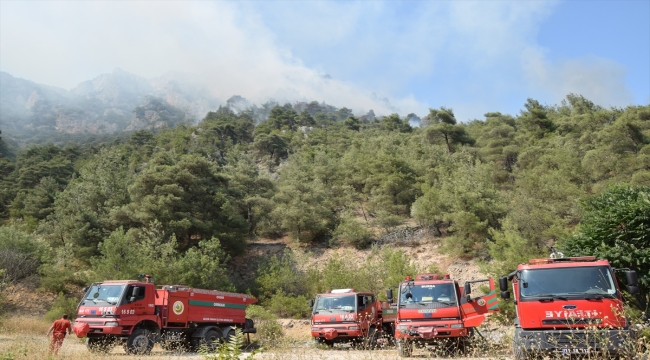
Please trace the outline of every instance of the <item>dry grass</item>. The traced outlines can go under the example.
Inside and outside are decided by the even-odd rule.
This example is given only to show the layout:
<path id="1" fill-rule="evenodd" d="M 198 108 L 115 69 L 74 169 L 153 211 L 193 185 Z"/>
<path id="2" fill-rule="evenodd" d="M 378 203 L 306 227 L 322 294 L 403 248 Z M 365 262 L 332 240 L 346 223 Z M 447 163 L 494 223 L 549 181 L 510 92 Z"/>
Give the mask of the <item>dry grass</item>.
<path id="1" fill-rule="evenodd" d="M 46 334 L 51 324 L 41 318 L 25 316 L 16 316 L 14 317 L 4 317 L 0 318 L 0 334 L 10 334 L 14 335 L 18 334 L 25 335 L 35 335 L 39 334 L 44 335 Z"/>
<path id="2" fill-rule="evenodd" d="M 83 339 L 78 339 L 74 335 L 67 337 L 57 357 L 49 355 L 47 351 L 48 339 L 45 335 L 50 324 L 39 318 L 19 316 L 0 319 L 0 360 L 45 359 L 95 360 L 119 359 L 123 360 L 138 359 L 156 360 L 161 359 L 203 359 L 200 355 L 193 353 L 177 353 L 164 351 L 157 344 L 150 356 L 132 356 L 125 354 L 121 346 L 117 346 L 107 355 L 92 354 L 87 350 Z M 272 341 L 267 341 L 262 352 L 255 356 L 256 359 L 270 359 L 275 360 L 302 359 L 327 360 L 350 359 L 377 360 L 400 359 L 394 347 L 372 350 L 357 349 L 338 344 L 331 348 L 316 346 L 309 335 L 308 328 L 300 319 L 291 321 L 294 326 L 288 326 L 290 320 L 281 320 L 284 335 Z M 512 339 L 509 333 L 503 333 L 502 329 L 491 329 L 484 328 L 483 333 L 490 341 L 478 342 L 465 355 L 436 352 L 433 348 L 415 348 L 411 358 L 428 359 L 434 358 L 443 359 L 508 359 L 512 357 L 511 346 Z M 250 340 L 257 341 L 257 336 L 253 335 Z"/>

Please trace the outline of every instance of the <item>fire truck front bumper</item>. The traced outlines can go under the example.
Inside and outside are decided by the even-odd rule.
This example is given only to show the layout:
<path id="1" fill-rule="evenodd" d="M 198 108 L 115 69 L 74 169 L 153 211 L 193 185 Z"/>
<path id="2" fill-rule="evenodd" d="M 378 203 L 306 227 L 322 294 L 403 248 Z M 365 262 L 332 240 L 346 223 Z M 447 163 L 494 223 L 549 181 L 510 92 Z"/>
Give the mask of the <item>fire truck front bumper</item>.
<path id="1" fill-rule="evenodd" d="M 86 323 L 89 325 L 89 329 L 87 333 L 87 337 L 92 337 L 100 335 L 112 335 L 117 336 L 124 335 L 128 335 L 129 330 L 122 327 L 120 323 L 111 319 L 112 320 L 98 320 L 90 319 L 87 321 L 81 321 L 78 319 L 75 323 Z"/>
<path id="2" fill-rule="evenodd" d="M 462 325 L 462 323 L 456 324 L 430 324 L 408 325 L 397 325 L 395 332 L 395 338 L 399 339 L 416 340 L 432 340 L 440 338 L 445 338 L 464 337 L 469 335 L 469 330 Z"/>
<path id="3" fill-rule="evenodd" d="M 533 330 L 529 331 L 517 328 L 515 332 L 513 346 L 516 353 L 565 354 L 565 355 L 580 354 L 609 354 L 616 355 L 627 352 L 632 351 L 635 335 L 634 331 L 627 329 L 577 329 L 555 330 Z"/>
<path id="4" fill-rule="evenodd" d="M 363 333 L 359 325 L 347 325 L 325 326 L 321 326 L 313 325 L 311 331 L 312 337 L 324 339 L 328 341 L 346 341 L 352 338 L 362 337 Z"/>

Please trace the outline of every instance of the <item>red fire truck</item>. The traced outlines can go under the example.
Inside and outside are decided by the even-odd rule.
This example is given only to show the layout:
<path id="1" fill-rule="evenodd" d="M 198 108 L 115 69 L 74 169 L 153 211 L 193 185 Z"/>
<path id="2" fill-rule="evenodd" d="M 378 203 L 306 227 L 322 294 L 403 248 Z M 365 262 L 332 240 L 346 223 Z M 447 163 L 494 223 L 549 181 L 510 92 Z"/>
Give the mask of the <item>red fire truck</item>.
<path id="1" fill-rule="evenodd" d="M 353 289 L 337 289 L 316 296 L 315 301 L 310 299 L 310 305 L 312 309 L 311 324 L 311 335 L 319 343 L 330 346 L 338 342 L 350 342 L 364 345 L 368 348 L 373 348 L 384 334 L 392 335 L 392 327 L 395 316 L 395 312 L 387 302 L 378 301 L 375 295 L 369 292 L 357 292 Z"/>
<path id="2" fill-rule="evenodd" d="M 395 339 L 399 355 L 407 357 L 411 355 L 414 343 L 424 346 L 428 344 L 447 343 L 454 339 L 453 344 L 462 347 L 466 344 L 467 340 L 473 333 L 474 328 L 480 325 L 485 319 L 485 314 L 498 311 L 498 302 L 493 278 L 465 282 L 464 288 L 459 287 L 458 283 L 447 275 L 442 278 L 435 274 L 420 274 L 414 279 L 409 275 L 399 286 L 399 291 L 397 301 L 397 316 L 395 320 Z M 488 282 L 490 291 L 487 295 L 471 298 L 471 284 Z M 392 290 L 388 289 L 389 302 L 392 298 Z"/>
<path id="3" fill-rule="evenodd" d="M 246 307 L 258 301 L 250 295 L 212 290 L 207 290 L 178 285 L 168 285 L 156 287 L 150 280 L 150 276 L 144 276 L 146 281 L 125 280 L 94 283 L 88 288 L 78 307 L 78 314 L 73 330 L 79 338 L 87 337 L 87 348 L 93 352 L 107 352 L 117 343 L 123 343 L 127 353 L 138 354 L 148 354 L 157 341 L 166 349 L 177 348 L 195 348 L 204 345 L 213 350 L 219 340 L 226 340 L 235 333 L 236 327 L 248 334 L 256 332 L 253 321 L 245 318 Z"/>
<path id="4" fill-rule="evenodd" d="M 628 269 L 613 269 L 607 260 L 597 260 L 592 256 L 564 258 L 562 254 L 554 252 L 550 258 L 530 260 L 528 264 L 519 265 L 517 270 L 505 277 L 500 278 L 499 284 L 502 298 L 509 299 L 508 280 L 512 281 L 512 286 L 517 312 L 513 345 L 513 351 L 516 359 L 524 359 L 542 354 L 559 355 L 608 353 L 614 355 L 619 355 L 629 350 L 634 333 L 623 313 L 623 298 L 614 273 L 617 270 L 625 270 L 628 284 L 627 289 L 630 294 L 638 293 L 636 272 Z"/>

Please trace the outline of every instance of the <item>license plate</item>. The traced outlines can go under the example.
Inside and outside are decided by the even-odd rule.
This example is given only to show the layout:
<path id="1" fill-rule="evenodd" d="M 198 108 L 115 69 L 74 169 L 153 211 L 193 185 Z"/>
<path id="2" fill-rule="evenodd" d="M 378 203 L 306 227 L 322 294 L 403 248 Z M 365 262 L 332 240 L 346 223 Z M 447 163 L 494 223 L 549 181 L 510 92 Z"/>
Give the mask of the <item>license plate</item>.
<path id="1" fill-rule="evenodd" d="M 582 348 L 570 348 L 568 349 L 564 348 L 566 349 L 561 349 L 561 353 L 569 355 L 570 354 L 591 354 L 596 353 L 596 351 L 592 349 Z"/>

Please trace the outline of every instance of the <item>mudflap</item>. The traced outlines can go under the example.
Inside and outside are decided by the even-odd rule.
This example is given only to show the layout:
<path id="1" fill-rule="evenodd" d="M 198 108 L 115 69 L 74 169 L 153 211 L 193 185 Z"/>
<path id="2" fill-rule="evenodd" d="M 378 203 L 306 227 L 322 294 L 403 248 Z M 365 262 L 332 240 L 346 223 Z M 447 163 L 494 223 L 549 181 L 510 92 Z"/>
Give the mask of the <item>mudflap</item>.
<path id="1" fill-rule="evenodd" d="M 470 301 L 466 301 L 464 293 L 461 303 L 461 311 L 463 314 L 463 325 L 467 328 L 473 328 L 481 325 L 485 318 L 485 314 L 493 312 L 499 311 L 498 300 L 496 292 L 494 280 L 493 278 L 485 279 L 489 282 L 490 292 L 483 296 L 473 299 Z"/>

